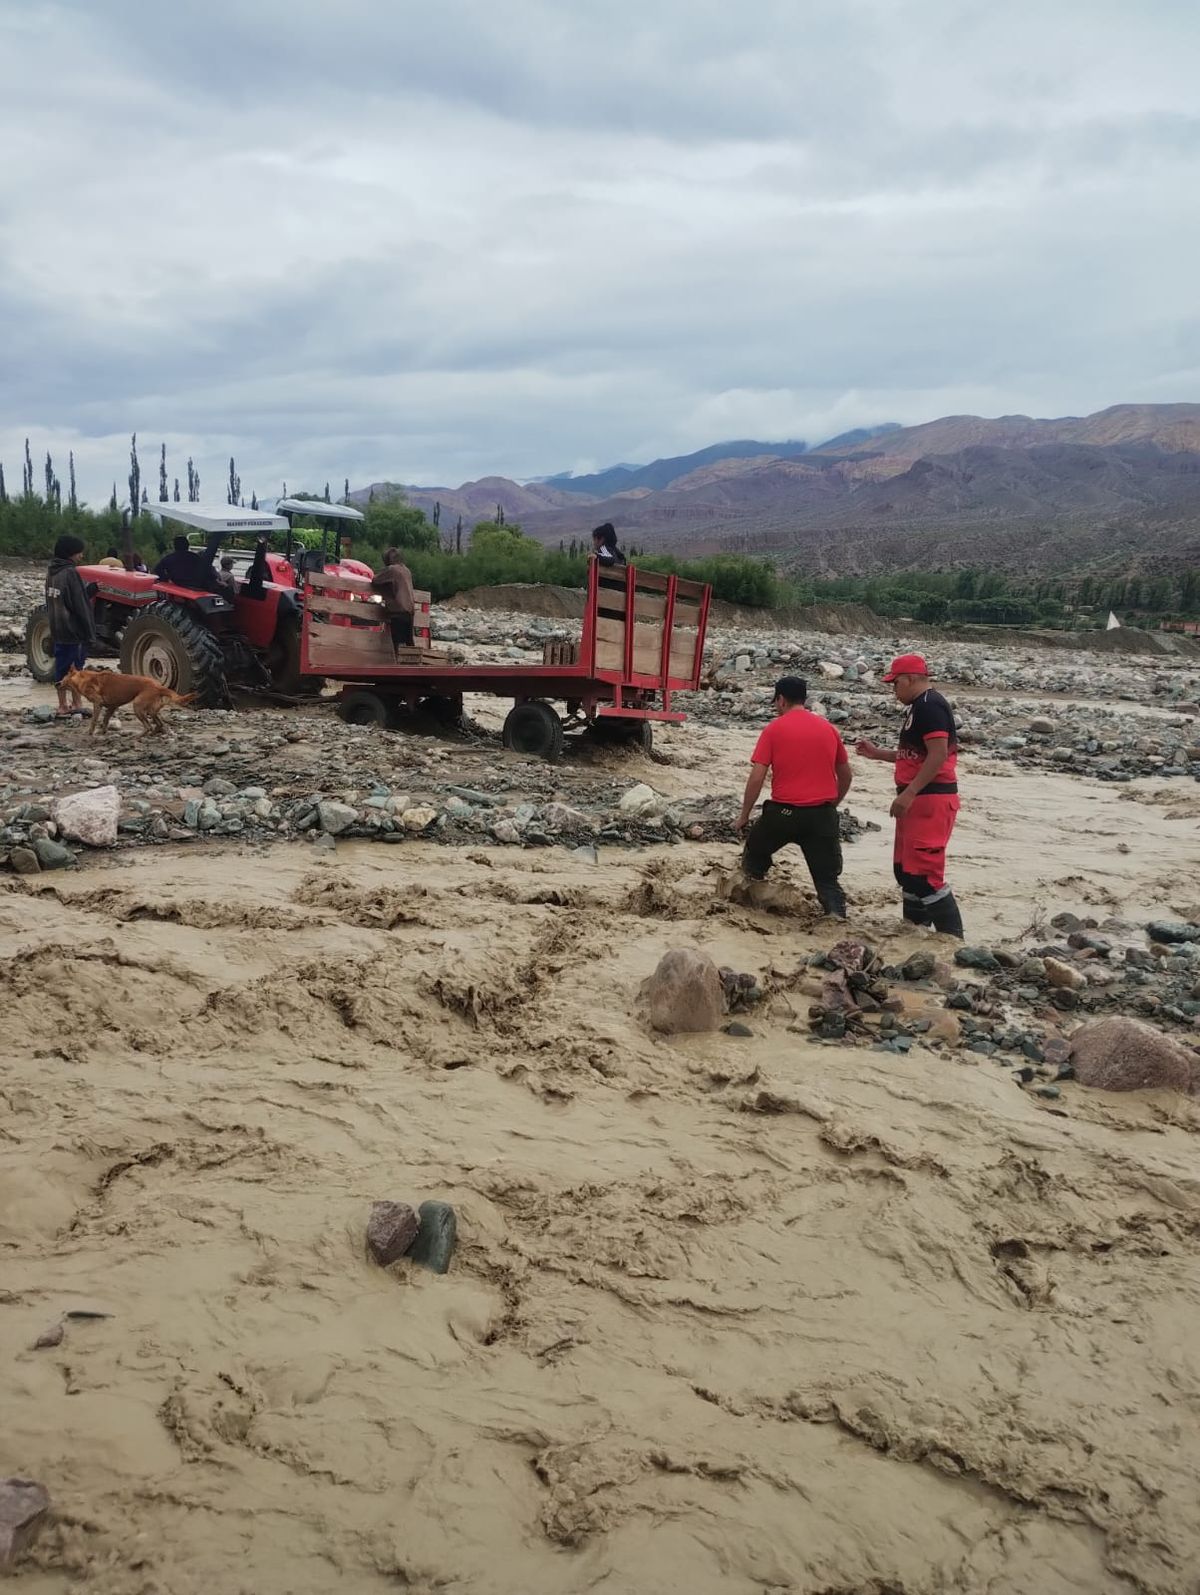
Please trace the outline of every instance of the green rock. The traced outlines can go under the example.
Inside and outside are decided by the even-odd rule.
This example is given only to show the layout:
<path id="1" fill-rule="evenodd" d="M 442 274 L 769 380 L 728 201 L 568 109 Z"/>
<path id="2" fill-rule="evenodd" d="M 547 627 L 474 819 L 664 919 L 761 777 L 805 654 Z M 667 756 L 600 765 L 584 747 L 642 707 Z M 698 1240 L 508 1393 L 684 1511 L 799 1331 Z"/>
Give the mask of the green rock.
<path id="1" fill-rule="evenodd" d="M 420 1225 L 418 1233 L 408 1252 L 411 1259 L 437 1273 L 444 1274 L 449 1270 L 457 1239 L 457 1221 L 453 1207 L 441 1201 L 429 1200 L 421 1204 L 418 1210 Z"/>

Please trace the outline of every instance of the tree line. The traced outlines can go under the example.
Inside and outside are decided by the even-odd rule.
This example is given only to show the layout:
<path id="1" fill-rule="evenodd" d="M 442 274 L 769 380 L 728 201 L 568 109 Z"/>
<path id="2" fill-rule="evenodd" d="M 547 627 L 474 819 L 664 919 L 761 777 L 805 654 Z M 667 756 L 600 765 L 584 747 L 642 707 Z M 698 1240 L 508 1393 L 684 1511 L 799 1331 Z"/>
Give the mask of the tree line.
<path id="1" fill-rule="evenodd" d="M 860 602 L 880 614 L 927 622 L 1056 626 L 1103 623 L 1110 609 L 1125 617 L 1182 618 L 1200 616 L 1200 568 L 1174 574 L 1024 578 L 990 568 L 891 573 L 868 577 L 814 578 L 782 576 L 766 559 L 742 553 L 723 553 L 699 560 L 647 554 L 631 546 L 626 552 L 645 568 L 710 583 L 717 598 L 746 607 L 787 609 L 822 602 Z M 440 501 L 429 516 L 391 490 L 382 500 L 370 494 L 363 527 L 354 531 L 354 552 L 377 566 L 387 546 L 403 548 L 417 583 L 439 601 L 475 586 L 521 581 L 579 587 L 585 580 L 591 541 L 564 540 L 553 550 L 530 537 L 497 506 L 493 518 L 466 529 L 460 515 L 453 527 L 443 527 Z M 95 510 L 78 498 L 73 451 L 68 453 L 66 494 L 49 450 L 39 474 L 26 438 L 20 494 L 10 490 L 0 461 L 0 554 L 44 559 L 64 531 L 79 536 L 96 557 L 121 543 L 124 517 L 129 516 L 135 549 L 145 558 L 166 548 L 168 537 L 155 518 L 141 514 L 150 501 L 134 433 L 131 437 L 126 501 L 121 502 L 115 481 L 107 505 Z M 158 450 L 157 503 L 201 502 L 201 476 L 189 455 L 183 481 L 169 473 L 164 442 Z M 247 506 L 235 458 L 231 456 L 223 493 L 227 504 L 258 509 L 256 491 Z M 318 503 L 334 503 L 328 480 L 320 493 L 303 490 L 290 496 Z M 348 502 L 351 488 L 346 478 L 341 502 Z"/>

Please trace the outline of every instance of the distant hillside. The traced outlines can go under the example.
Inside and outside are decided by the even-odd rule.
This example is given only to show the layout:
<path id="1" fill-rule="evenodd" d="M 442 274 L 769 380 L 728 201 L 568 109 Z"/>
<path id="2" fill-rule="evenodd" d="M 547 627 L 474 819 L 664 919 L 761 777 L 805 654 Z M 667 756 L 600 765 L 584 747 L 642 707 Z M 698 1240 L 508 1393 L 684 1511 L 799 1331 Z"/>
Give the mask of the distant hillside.
<path id="1" fill-rule="evenodd" d="M 970 446 L 1025 447 L 1051 443 L 1070 443 L 1106 446 L 1136 442 L 1153 442 L 1169 452 L 1200 451 L 1200 403 L 1162 405 L 1118 405 L 1086 417 L 1036 419 L 1018 414 L 991 419 L 970 415 L 950 416 L 909 428 L 887 428 L 852 443 L 853 433 L 829 441 L 813 452 L 823 454 L 859 455 L 873 453 L 908 462 L 927 455 L 952 453 Z"/>
<path id="2" fill-rule="evenodd" d="M 547 483 L 569 492 L 607 498 L 631 490 L 660 490 L 668 487 L 677 479 L 697 469 L 727 459 L 750 459 L 766 456 L 789 458 L 806 453 L 809 445 L 802 441 L 775 443 L 741 440 L 716 444 L 688 455 L 658 459 L 644 466 L 617 465 L 600 472 L 582 476 L 559 475 L 546 479 Z"/>
<path id="3" fill-rule="evenodd" d="M 445 521 L 461 512 L 467 525 L 494 514 L 497 502 L 532 535 L 549 544 L 582 536 L 602 520 L 612 520 L 624 542 L 655 551 L 762 553 L 782 566 L 834 574 L 986 564 L 1053 574 L 1094 566 L 1115 572 L 1200 565 L 1200 405 L 1119 405 L 1091 416 L 1055 418 L 953 416 L 908 428 L 889 426 L 844 434 L 811 451 L 791 444 L 791 453 L 730 454 L 736 448 L 768 449 L 768 444 L 722 444 L 689 456 L 656 462 L 665 485 L 630 484 L 633 473 L 622 473 L 620 491 L 584 498 L 558 481 L 524 485 L 495 477 L 454 490 L 403 489 L 410 501 L 429 510 L 440 496 Z"/>
<path id="4" fill-rule="evenodd" d="M 548 483 L 520 484 L 507 478 L 492 476 L 454 488 L 442 487 L 422 487 L 381 481 L 351 492 L 350 501 L 361 508 L 372 501 L 384 501 L 398 496 L 432 516 L 435 504 L 441 502 L 442 525 L 451 524 L 461 515 L 465 525 L 471 526 L 480 520 L 493 518 L 499 504 L 508 520 L 523 520 L 531 514 L 567 505 L 576 509 L 588 501 L 577 494 L 566 493 Z"/>

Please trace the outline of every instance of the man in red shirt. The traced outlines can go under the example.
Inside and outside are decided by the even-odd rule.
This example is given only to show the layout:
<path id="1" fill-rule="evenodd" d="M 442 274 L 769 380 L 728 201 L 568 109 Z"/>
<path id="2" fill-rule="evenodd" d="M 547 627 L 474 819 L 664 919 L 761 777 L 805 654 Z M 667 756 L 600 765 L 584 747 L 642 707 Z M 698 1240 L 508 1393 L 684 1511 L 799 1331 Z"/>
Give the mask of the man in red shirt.
<path id="1" fill-rule="evenodd" d="M 895 754 L 862 740 L 856 747 L 860 756 L 894 764 L 897 793 L 890 811 L 896 822 L 894 873 L 903 893 L 903 913 L 906 920 L 961 939 L 964 933 L 961 913 L 945 877 L 947 847 L 959 810 L 956 764 L 958 744 L 956 723 L 948 702 L 930 685 L 928 665 L 922 655 L 910 654 L 896 658 L 882 680 L 892 686 L 896 699 L 908 709 Z"/>
<path id="2" fill-rule="evenodd" d="M 784 677 L 776 685 L 773 703 L 777 716 L 761 733 L 753 754 L 737 830 L 745 832 L 770 768 L 771 798 L 744 840 L 743 871 L 751 879 L 764 879 L 776 852 L 792 842 L 801 848 L 824 912 L 845 919 L 847 906 L 840 884 L 842 857 L 837 806 L 849 790 L 852 778 L 847 752 L 834 726 L 806 709 L 807 683 L 800 677 Z"/>

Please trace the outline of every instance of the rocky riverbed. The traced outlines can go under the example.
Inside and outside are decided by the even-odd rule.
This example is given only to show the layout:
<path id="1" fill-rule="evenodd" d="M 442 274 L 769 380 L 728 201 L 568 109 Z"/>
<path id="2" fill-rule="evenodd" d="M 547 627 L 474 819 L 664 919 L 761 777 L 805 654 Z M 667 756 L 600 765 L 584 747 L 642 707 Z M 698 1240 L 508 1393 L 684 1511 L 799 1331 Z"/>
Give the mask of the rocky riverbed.
<path id="1" fill-rule="evenodd" d="M 584 1590 L 975 1590 L 1005 1595 L 1194 1595 L 1200 1370 L 1190 1349 L 1199 1296 L 1200 795 L 1188 757 L 1197 676 L 1189 665 L 957 646 L 936 664 L 966 729 L 951 876 L 969 928 L 961 947 L 903 925 L 891 876 L 887 768 L 857 766 L 846 826 L 847 925 L 820 918 L 799 859 L 784 857 L 765 887 L 739 881 L 732 821 L 772 680 L 798 668 L 847 735 L 891 740 L 898 716 L 877 679 L 895 641 L 716 632 L 709 689 L 688 697 L 689 723 L 658 735 L 654 755 L 578 740 L 555 766 L 512 756 L 498 742 L 503 705 L 472 697 L 464 733 L 345 727 L 328 705 L 176 713 L 169 739 L 45 719 L 52 695 L 13 669 L 0 682 L 0 1149 L 0 1353 L 9 1372 L 1 1472 L 36 1480 L 50 1499 L 21 1569 L 39 1587 L 122 1595 L 252 1588 L 260 1595 L 460 1590 L 466 1595 L 581 1595 Z M 456 1210 L 458 1246 L 445 1276 L 370 1246 L 373 1217 L 432 1199 Z M 710 1028 L 688 1035 L 655 1029 L 645 987 L 667 952 L 712 963 Z M 446 643 L 476 657 L 532 656 L 571 624 L 454 609 L 434 617 Z"/>

